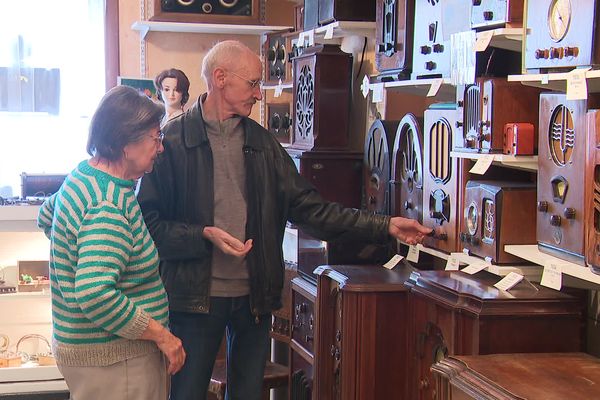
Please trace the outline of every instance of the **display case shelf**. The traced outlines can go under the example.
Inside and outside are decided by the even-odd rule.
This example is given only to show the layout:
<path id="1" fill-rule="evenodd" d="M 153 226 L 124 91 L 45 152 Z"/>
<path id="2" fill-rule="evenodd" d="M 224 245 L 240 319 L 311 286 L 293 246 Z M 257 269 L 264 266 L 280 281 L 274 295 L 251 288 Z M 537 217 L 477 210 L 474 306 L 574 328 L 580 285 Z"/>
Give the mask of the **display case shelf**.
<path id="1" fill-rule="evenodd" d="M 562 72 L 560 73 L 532 74 L 516 75 L 509 75 L 507 79 L 510 82 L 520 82 L 525 85 L 532 86 L 554 91 L 566 92 L 567 88 L 567 81 L 569 76 L 569 72 Z M 596 93 L 600 92 L 600 70 L 589 70 L 585 72 L 587 84 L 588 93 Z"/>
<path id="2" fill-rule="evenodd" d="M 15 205 L 13 206 L 0 206 L 0 232 L 32 232 L 39 231 L 37 224 L 37 218 L 40 206 L 30 205 Z"/>
<path id="3" fill-rule="evenodd" d="M 286 26 L 250 25 L 226 24 L 202 23 L 168 22 L 150 21 L 135 21 L 130 28 L 139 32 L 142 39 L 146 37 L 147 33 L 151 31 L 160 32 L 198 33 L 213 34 L 248 35 L 260 35 L 271 32 L 280 31 L 292 31 L 294 27 Z"/>
<path id="4" fill-rule="evenodd" d="M 280 83 L 282 84 L 266 84 L 262 86 L 263 91 L 264 90 L 275 90 L 275 91 L 279 90 L 283 91 L 284 90 L 292 90 L 293 88 L 293 83 L 285 82 Z"/>
<path id="5" fill-rule="evenodd" d="M 543 267 L 549 263 L 553 262 L 561 265 L 563 277 L 566 276 L 576 278 L 591 285 L 582 284 L 574 280 L 566 280 L 563 278 L 563 285 L 570 286 L 584 287 L 596 290 L 600 289 L 600 276 L 592 272 L 589 267 L 580 265 L 566 261 L 540 251 L 537 245 L 506 245 L 504 249 L 506 252 Z"/>
<path id="6" fill-rule="evenodd" d="M 298 37 L 298 43 L 306 43 L 310 46 L 316 44 L 331 43 L 329 42 L 337 43 L 343 38 L 351 36 L 359 36 L 369 38 L 374 37 L 376 28 L 376 22 L 360 21 L 336 21 L 329 24 L 310 30 L 299 32 Z"/>
<path id="7" fill-rule="evenodd" d="M 498 48 L 519 52 L 523 51 L 522 50 L 523 28 L 500 28 L 489 31 L 478 32 L 477 35 L 478 40 L 486 35 L 492 35 L 490 42 L 488 46 Z"/>
<path id="8" fill-rule="evenodd" d="M 493 163 L 512 168 L 533 171 L 537 171 L 538 167 L 538 155 L 530 156 L 519 156 L 500 154 L 488 154 L 469 152 L 464 152 L 452 151 L 450 157 L 477 160 L 491 156 L 493 157 Z"/>

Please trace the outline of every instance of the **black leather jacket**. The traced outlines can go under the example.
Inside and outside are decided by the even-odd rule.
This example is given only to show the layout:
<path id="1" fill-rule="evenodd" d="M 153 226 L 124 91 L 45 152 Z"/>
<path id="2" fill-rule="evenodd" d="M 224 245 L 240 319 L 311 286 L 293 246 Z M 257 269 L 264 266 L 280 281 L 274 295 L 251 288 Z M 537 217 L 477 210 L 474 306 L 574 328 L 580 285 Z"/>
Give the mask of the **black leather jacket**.
<path id="1" fill-rule="evenodd" d="M 138 198 L 146 223 L 158 249 L 161 261 L 160 270 L 169 298 L 170 310 L 188 312 L 208 312 L 210 289 L 212 243 L 202 237 L 203 227 L 213 225 L 213 170 L 212 153 L 198 102 L 189 111 L 173 120 L 164 129 L 164 153 L 160 155 L 151 173 L 143 177 L 139 190 Z M 286 221 L 291 221 L 321 240 L 342 239 L 362 239 L 370 241 L 383 241 L 387 236 L 389 217 L 344 208 L 338 204 L 325 201 L 310 183 L 300 176 L 291 158 L 270 133 L 250 118 L 244 118 L 245 142 L 243 149 L 246 172 L 247 210 L 246 238 L 253 238 L 253 246 L 247 257 L 250 281 L 250 294 L 253 314 L 260 315 L 280 308 L 284 274 L 282 243 Z"/>

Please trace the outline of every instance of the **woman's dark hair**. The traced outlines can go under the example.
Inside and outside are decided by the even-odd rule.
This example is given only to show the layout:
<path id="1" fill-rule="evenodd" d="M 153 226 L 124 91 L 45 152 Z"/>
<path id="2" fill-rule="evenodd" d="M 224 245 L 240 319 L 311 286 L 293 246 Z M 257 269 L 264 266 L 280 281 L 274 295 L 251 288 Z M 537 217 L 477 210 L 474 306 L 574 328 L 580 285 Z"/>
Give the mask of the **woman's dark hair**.
<path id="1" fill-rule="evenodd" d="M 161 72 L 155 77 L 154 81 L 154 85 L 157 91 L 158 97 L 159 100 L 164 101 L 161 95 L 162 87 L 162 83 L 165 78 L 175 78 L 177 81 L 177 86 L 175 90 L 182 94 L 181 105 L 182 106 L 188 102 L 189 96 L 189 88 L 190 84 L 189 80 L 183 71 L 176 69 L 172 68 Z"/>
<path id="2" fill-rule="evenodd" d="M 160 127 L 160 123 L 165 113 L 163 106 L 155 102 L 134 88 L 126 86 L 117 86 L 108 91 L 102 99 L 91 120 L 87 144 L 87 153 L 92 156 L 98 156 L 110 161 L 118 161 L 123 155 L 123 150 L 126 145 L 141 140 L 147 133 L 151 129 Z"/>

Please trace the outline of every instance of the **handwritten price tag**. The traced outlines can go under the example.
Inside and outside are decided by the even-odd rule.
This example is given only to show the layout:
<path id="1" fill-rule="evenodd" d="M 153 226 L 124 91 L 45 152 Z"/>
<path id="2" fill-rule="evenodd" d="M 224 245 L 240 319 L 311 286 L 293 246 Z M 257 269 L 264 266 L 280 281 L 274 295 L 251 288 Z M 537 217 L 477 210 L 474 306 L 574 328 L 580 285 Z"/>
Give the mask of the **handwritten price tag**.
<path id="1" fill-rule="evenodd" d="M 384 84 L 382 83 L 377 83 L 372 85 L 371 86 L 373 91 L 372 98 L 372 102 L 375 103 L 379 103 L 383 101 L 384 93 Z"/>
<path id="2" fill-rule="evenodd" d="M 576 69 L 568 73 L 567 80 L 567 90 L 566 94 L 567 100 L 586 100 L 588 95 L 587 88 L 586 73 L 587 69 Z"/>
<path id="3" fill-rule="evenodd" d="M 471 168 L 470 173 L 482 175 L 485 174 L 491 165 L 494 160 L 494 155 L 484 155 L 483 157 L 479 158 L 473 167 Z"/>
<path id="4" fill-rule="evenodd" d="M 557 263 L 547 262 L 544 267 L 542 276 L 540 284 L 547 287 L 557 290 L 561 290 L 562 286 L 562 265 Z"/>
<path id="5" fill-rule="evenodd" d="M 406 258 L 408 262 L 418 263 L 420 251 L 416 245 L 411 245 L 410 244 L 408 253 Z"/>
<path id="6" fill-rule="evenodd" d="M 471 275 L 475 274 L 487 268 L 490 265 L 484 262 L 480 262 L 482 263 L 477 263 L 471 264 L 461 270 L 461 271 Z"/>
<path id="7" fill-rule="evenodd" d="M 460 262 L 457 253 L 451 253 L 447 261 L 446 265 L 445 270 L 450 271 L 458 271 L 460 266 Z M 458 253 L 459 255 L 463 253 Z"/>
<path id="8" fill-rule="evenodd" d="M 497 289 L 508 291 L 521 281 L 523 278 L 523 276 L 519 274 L 514 272 L 511 272 L 494 285 Z"/>
<path id="9" fill-rule="evenodd" d="M 390 260 L 384 264 L 382 265 L 386 268 L 392 270 L 404 257 L 398 254 L 395 254 Z"/>
<path id="10" fill-rule="evenodd" d="M 443 79 L 441 78 L 437 79 L 435 79 L 431 85 L 427 94 L 427 97 L 432 97 L 436 96 L 443 82 Z"/>

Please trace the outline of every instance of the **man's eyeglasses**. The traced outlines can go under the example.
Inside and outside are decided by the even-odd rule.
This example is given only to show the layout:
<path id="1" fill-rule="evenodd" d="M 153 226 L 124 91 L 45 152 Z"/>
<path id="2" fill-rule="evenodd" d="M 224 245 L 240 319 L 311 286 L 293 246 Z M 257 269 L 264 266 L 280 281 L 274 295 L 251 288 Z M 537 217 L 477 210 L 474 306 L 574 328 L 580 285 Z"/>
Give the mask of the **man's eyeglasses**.
<path id="1" fill-rule="evenodd" d="M 263 83 L 263 81 L 259 79 L 257 80 L 251 80 L 244 77 L 234 72 L 230 71 L 229 72 L 233 75 L 247 82 L 250 86 L 253 89 L 262 87 Z"/>

